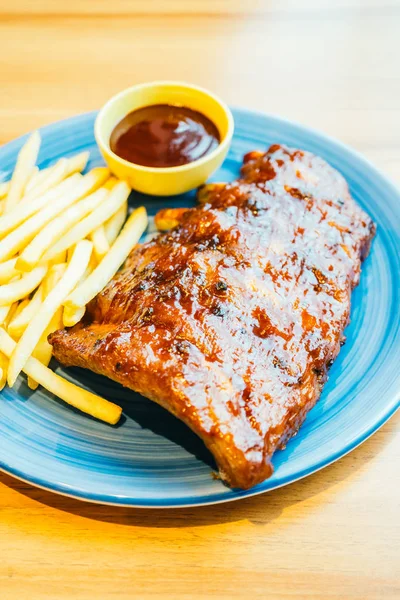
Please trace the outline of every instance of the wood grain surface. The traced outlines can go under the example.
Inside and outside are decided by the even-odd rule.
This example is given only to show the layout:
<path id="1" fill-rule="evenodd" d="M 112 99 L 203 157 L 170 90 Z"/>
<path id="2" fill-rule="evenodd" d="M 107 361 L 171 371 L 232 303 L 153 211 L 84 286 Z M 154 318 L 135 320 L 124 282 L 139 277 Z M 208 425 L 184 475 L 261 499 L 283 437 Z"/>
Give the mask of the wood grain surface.
<path id="1" fill-rule="evenodd" d="M 211 88 L 231 104 L 277 113 L 327 132 L 358 149 L 400 184 L 400 2 L 381 0 L 112 0 L 0 0 L 0 144 L 41 125 L 99 107 L 115 92 L 137 82 L 162 78 L 187 80 Z M 263 496 L 224 505 L 182 510 L 134 510 L 85 504 L 40 490 L 0 474 L 0 599 L 5 600 L 74 600 L 230 598 L 313 599 L 396 599 L 400 597 L 399 564 L 400 537 L 399 498 L 400 419 L 398 414 L 367 442 L 339 462 L 302 481 Z"/>

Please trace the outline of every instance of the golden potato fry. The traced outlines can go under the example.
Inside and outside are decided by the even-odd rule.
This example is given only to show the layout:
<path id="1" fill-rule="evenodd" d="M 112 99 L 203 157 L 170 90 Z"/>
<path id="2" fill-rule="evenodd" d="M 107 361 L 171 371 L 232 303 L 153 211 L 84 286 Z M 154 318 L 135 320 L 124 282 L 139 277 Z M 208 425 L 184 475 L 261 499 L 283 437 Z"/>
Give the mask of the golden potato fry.
<path id="1" fill-rule="evenodd" d="M 109 191 L 111 191 L 119 181 L 116 177 L 112 176 L 105 182 L 103 187 Z"/>
<path id="2" fill-rule="evenodd" d="M 75 287 L 84 273 L 89 262 L 93 247 L 92 243 L 85 239 L 77 244 L 72 258 L 61 278 L 44 299 L 36 314 L 30 322 L 21 337 L 10 359 L 9 364 L 7 379 L 10 386 L 14 385 L 16 379 L 23 368 L 28 358 L 32 353 L 41 336 L 59 307 L 62 305 L 65 299 Z M 63 265 L 52 266 L 53 272 Z M 24 277 L 27 277 L 41 267 L 39 267 Z"/>
<path id="3" fill-rule="evenodd" d="M 8 284 L 0 286 L 0 307 L 3 307 L 28 296 L 41 282 L 45 276 L 47 271 L 47 265 L 43 266 L 40 266 L 28 273 L 24 275 L 19 279 Z"/>
<path id="4" fill-rule="evenodd" d="M 67 159 L 68 160 L 67 171 L 69 175 L 75 172 L 80 172 L 84 170 L 86 166 L 89 159 L 90 154 L 88 151 L 84 151 Z"/>
<path id="5" fill-rule="evenodd" d="M 60 198 L 55 202 L 45 207 L 0 241 L 0 260 L 5 260 L 25 248 L 37 233 L 68 207 L 75 203 L 77 199 L 75 191 Z M 107 194 L 106 190 L 101 189 L 96 192 L 101 200 L 106 198 Z M 52 254 L 51 258 L 58 254 L 67 248 L 60 248 Z M 81 183 L 85 183 L 82 179 Z"/>
<path id="6" fill-rule="evenodd" d="M 65 305 L 63 312 L 63 316 L 62 318 L 64 327 L 71 327 L 80 321 L 83 317 L 86 311 L 86 307 L 72 308 Z"/>
<path id="7" fill-rule="evenodd" d="M 30 217 L 48 205 L 63 202 L 67 196 L 71 196 L 69 203 L 67 205 L 79 200 L 98 189 L 104 182 L 108 178 L 109 170 L 103 167 L 93 169 L 83 176 L 77 173 L 69 177 L 53 189 L 38 197 L 31 202 L 22 206 L 8 214 L 0 216 L 0 237 L 11 231 Z"/>
<path id="8" fill-rule="evenodd" d="M 68 247 L 67 254 L 67 265 L 71 261 L 73 254 L 75 250 L 76 245 L 74 245 L 69 248 Z"/>
<path id="9" fill-rule="evenodd" d="M 105 234 L 105 230 L 103 225 L 102 225 L 96 229 L 91 233 L 89 237 L 93 244 L 94 248 L 94 253 L 97 261 L 100 262 L 105 255 L 106 255 L 110 248 L 107 238 Z"/>
<path id="10" fill-rule="evenodd" d="M 3 389 L 7 381 L 7 374 L 9 362 L 7 357 L 0 352 L 0 368 L 1 372 L 0 381 L 0 390 Z M 7 329 L 10 321 L 14 316 L 17 313 L 18 303 L 14 303 L 8 307 L 8 313 L 5 318 L 3 326 Z"/>
<path id="11" fill-rule="evenodd" d="M 7 181 L 5 182 L 1 182 L 0 185 L 0 199 L 6 198 L 4 197 L 7 196 L 10 186 L 11 181 Z"/>
<path id="12" fill-rule="evenodd" d="M 166 231 L 175 227 L 179 224 L 183 215 L 189 210 L 186 208 L 174 208 L 170 209 L 162 209 L 155 215 L 154 222 L 156 226 L 159 231 Z"/>
<path id="13" fill-rule="evenodd" d="M 50 334 L 63 327 L 62 318 L 63 311 L 62 307 L 59 307 L 41 336 L 32 354 L 33 357 L 40 361 L 43 365 L 48 366 L 51 360 L 52 354 L 52 348 L 47 339 Z M 40 384 L 32 378 L 28 376 L 28 387 L 34 391 Z"/>
<path id="14" fill-rule="evenodd" d="M 13 308 L 15 305 L 15 310 L 10 310 L 8 314 L 6 319 L 4 320 L 3 325 L 14 340 L 19 339 L 14 336 L 10 330 L 10 326 L 15 320 L 19 318 L 20 314 L 26 309 L 30 302 L 31 301 L 27 298 L 17 303 L 14 303 Z"/>
<path id="15" fill-rule="evenodd" d="M 18 308 L 20 303 L 16 300 L 11 306 L 6 318 L 4 322 L 4 327 L 7 329 L 11 320 L 16 316 L 19 314 Z"/>
<path id="16" fill-rule="evenodd" d="M 32 170 L 32 173 L 30 178 L 25 188 L 25 194 L 27 190 L 27 189 L 30 184 L 32 180 L 36 179 L 40 171 L 39 167 L 36 165 L 35 165 Z"/>
<path id="17" fill-rule="evenodd" d="M 49 169 L 45 176 L 41 178 L 31 190 L 25 193 L 20 202 L 21 207 L 27 203 L 31 203 L 36 198 L 42 195 L 51 189 L 55 187 L 65 179 L 66 175 L 67 159 L 62 158 L 53 167 Z"/>
<path id="18" fill-rule="evenodd" d="M 57 253 L 68 248 L 79 241 L 87 237 L 90 233 L 101 225 L 113 215 L 124 203 L 127 199 L 130 192 L 130 188 L 126 183 L 121 181 L 113 189 L 105 200 L 89 215 L 73 227 L 43 255 L 43 261 L 51 260 Z"/>
<path id="19" fill-rule="evenodd" d="M 88 265 L 83 276 L 79 282 L 78 285 L 86 279 L 93 270 L 97 267 L 98 263 L 94 254 L 94 252 L 93 251 Z"/>
<path id="20" fill-rule="evenodd" d="M 104 189 L 100 189 L 82 200 L 75 203 L 51 221 L 45 226 L 39 232 L 25 248 L 20 255 L 17 261 L 16 267 L 21 271 L 29 271 L 40 261 L 45 251 L 51 247 L 58 239 L 74 225 L 91 212 L 106 198 L 107 193 Z M 0 275 L 1 273 L 1 263 L 0 265 Z"/>
<path id="21" fill-rule="evenodd" d="M 49 266 L 65 263 L 67 262 L 67 253 L 68 252 L 64 251 L 55 256 L 50 262 L 49 260 Z"/>
<path id="22" fill-rule="evenodd" d="M 70 158 L 62 158 L 53 165 L 44 169 L 42 169 L 32 176 L 26 187 L 26 194 L 28 194 L 48 177 L 51 171 L 53 171 L 61 165 L 64 164 L 64 179 L 74 173 L 82 171 L 86 166 L 89 156 L 89 152 L 83 152 Z"/>
<path id="23" fill-rule="evenodd" d="M 2 319 L 5 328 L 9 327 L 10 320 L 18 313 L 19 305 L 20 303 L 16 302 L 11 305 L 4 307 L 0 308 L 0 312 L 4 310 L 4 319 Z M 8 366 L 9 362 L 7 357 L 0 352 L 0 391 L 3 389 L 7 381 L 7 374 Z"/>
<path id="24" fill-rule="evenodd" d="M 37 359 L 30 357 L 24 366 L 24 370 L 26 374 L 56 396 L 83 412 L 110 424 L 116 424 L 121 416 L 122 410 L 120 407 L 100 397 L 69 382 L 53 372 L 47 367 L 41 364 Z M 14 352 L 17 345 L 3 328 L 0 328 L 0 352 L 7 357 L 11 357 Z"/>
<path id="25" fill-rule="evenodd" d="M 41 139 L 38 131 L 35 131 L 29 138 L 18 154 L 16 165 L 12 177 L 9 190 L 5 202 L 5 212 L 7 212 L 17 205 L 23 195 L 27 183 L 32 174 L 37 158 L 40 146 Z"/>
<path id="26" fill-rule="evenodd" d="M 60 264 L 54 265 L 49 269 L 47 274 L 43 281 L 43 300 L 50 294 L 61 278 L 64 274 L 67 268 L 67 263 Z"/>
<path id="27" fill-rule="evenodd" d="M 29 323 L 35 315 L 43 301 L 43 282 L 30 300 L 21 313 L 14 317 L 9 324 L 7 329 L 13 339 L 19 339 L 22 335 Z M 0 316 L 0 326 L 4 323 Z M 1 311 L 8 307 L 1 307 L 0 310 Z"/>
<path id="28" fill-rule="evenodd" d="M 6 321 L 8 315 L 12 305 L 10 304 L 8 305 L 7 305 L 0 307 L 0 325 L 3 325 Z"/>
<path id="29" fill-rule="evenodd" d="M 5 386 L 7 382 L 8 358 L 1 352 L 0 353 L 0 373 L 1 371 L 0 378 L 0 391 L 2 391 Z"/>
<path id="30" fill-rule="evenodd" d="M 43 169 L 40 169 L 36 166 L 34 169 L 32 174 L 26 186 L 25 190 L 25 194 L 27 194 L 37 185 L 42 182 L 47 175 L 52 167 L 48 167 Z"/>
<path id="31" fill-rule="evenodd" d="M 116 273 L 140 238 L 146 228 L 148 222 L 146 210 L 143 206 L 133 212 L 126 223 L 121 233 L 116 240 L 108 253 L 94 270 L 67 298 L 63 305 L 76 309 L 83 307 L 99 293 Z"/>
<path id="32" fill-rule="evenodd" d="M 29 376 L 27 377 L 27 381 L 28 387 L 32 390 L 36 390 L 39 385 L 36 381 Z M 41 364 L 43 364 L 42 362 Z M 46 366 L 48 366 L 47 364 Z"/>
<path id="33" fill-rule="evenodd" d="M 15 267 L 16 265 L 17 258 L 14 258 L 1 263 L 0 264 L 0 285 L 3 285 L 7 283 L 16 276 L 21 275 Z"/>
<path id="34" fill-rule="evenodd" d="M 74 325 L 81 320 L 85 313 L 86 307 L 77 308 L 65 307 L 64 305 L 63 316 L 63 323 L 64 327 L 69 327 Z M 93 251 L 88 265 L 83 275 L 77 285 L 79 285 L 84 282 L 87 278 L 97 266 L 97 262 Z"/>
<path id="35" fill-rule="evenodd" d="M 120 232 L 126 220 L 128 212 L 128 204 L 126 201 L 121 207 L 113 216 L 104 223 L 105 234 L 108 242 L 110 246 L 112 245 Z"/>
<path id="36" fill-rule="evenodd" d="M 27 306 L 30 302 L 29 298 L 25 298 L 25 299 L 15 303 L 15 309 L 9 312 L 7 316 L 6 323 L 7 330 L 9 329 L 10 323 L 14 320 L 18 318 L 18 317 Z"/>
<path id="37" fill-rule="evenodd" d="M 37 198 L 28 205 L 23 207 L 19 206 L 17 211 L 16 209 L 0 217 L 0 237 L 3 237 L 45 206 L 55 201 L 60 197 L 69 192 L 75 187 L 82 177 L 81 175 L 76 174 L 67 179 L 51 190 Z"/>
<path id="38" fill-rule="evenodd" d="M 0 391 L 3 389 L 7 381 L 7 374 L 9 362 L 7 357 L 2 353 L 0 351 Z M 8 313 L 4 321 L 4 326 L 6 330 L 9 325 L 10 320 L 14 318 L 15 315 L 17 315 L 19 306 L 22 303 L 15 302 L 11 306 L 7 307 Z"/>
<path id="39" fill-rule="evenodd" d="M 224 183 L 208 183 L 210 184 L 205 184 L 199 187 L 197 191 L 196 198 L 198 202 L 202 204 L 206 204 L 210 198 L 212 194 L 218 193 L 218 191 L 223 189 L 227 185 Z"/>

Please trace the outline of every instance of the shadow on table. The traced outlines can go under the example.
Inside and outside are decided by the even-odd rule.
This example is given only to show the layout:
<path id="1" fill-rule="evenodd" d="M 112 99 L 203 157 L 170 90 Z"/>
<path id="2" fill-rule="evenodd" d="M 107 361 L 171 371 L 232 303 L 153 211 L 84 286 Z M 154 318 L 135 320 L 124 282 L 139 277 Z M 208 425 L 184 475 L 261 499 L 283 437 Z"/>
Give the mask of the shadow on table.
<path id="1" fill-rule="evenodd" d="M 288 507 L 304 501 L 325 491 L 335 485 L 346 480 L 367 462 L 374 458 L 376 454 L 373 449 L 376 444 L 374 439 L 370 438 L 360 447 L 337 462 L 304 479 L 282 488 L 250 498 L 245 498 L 239 501 L 201 507 L 173 509 L 146 509 L 101 505 L 83 502 L 35 488 L 4 473 L 0 473 L 0 482 L 31 499 L 57 510 L 65 511 L 84 518 L 129 526 L 161 528 L 204 526 L 212 524 L 236 522 L 245 519 L 255 524 L 266 524 L 276 519 Z M 395 434 L 395 428 L 386 425 L 379 435 L 383 437 L 383 444 L 387 445 Z M 356 460 L 362 454 L 365 459 Z"/>

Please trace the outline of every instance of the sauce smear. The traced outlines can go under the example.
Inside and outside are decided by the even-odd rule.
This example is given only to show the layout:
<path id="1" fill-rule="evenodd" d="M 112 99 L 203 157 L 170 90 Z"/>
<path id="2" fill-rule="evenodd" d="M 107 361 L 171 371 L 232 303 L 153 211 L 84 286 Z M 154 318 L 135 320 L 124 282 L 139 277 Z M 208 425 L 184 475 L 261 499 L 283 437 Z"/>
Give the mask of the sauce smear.
<path id="1" fill-rule="evenodd" d="M 185 107 L 160 104 L 141 108 L 130 113 L 120 121 L 114 129 L 110 138 L 110 146 L 112 151 L 120 157 L 132 163 L 150 167 L 164 168 L 182 165 L 195 161 L 209 153 L 219 145 L 220 137 L 218 130 L 214 123 L 201 113 Z"/>

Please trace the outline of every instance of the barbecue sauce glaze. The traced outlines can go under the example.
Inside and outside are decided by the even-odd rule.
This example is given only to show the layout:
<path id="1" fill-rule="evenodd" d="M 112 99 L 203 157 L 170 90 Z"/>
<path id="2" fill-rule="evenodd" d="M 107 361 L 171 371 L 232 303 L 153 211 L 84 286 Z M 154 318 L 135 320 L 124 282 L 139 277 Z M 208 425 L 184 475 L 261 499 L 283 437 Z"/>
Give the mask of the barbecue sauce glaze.
<path id="1" fill-rule="evenodd" d="M 214 150 L 220 144 L 220 136 L 217 128 L 214 123 L 201 113 L 185 107 L 160 104 L 138 109 L 128 114 L 115 126 L 110 138 L 110 146 L 112 151 L 120 157 L 132 163 L 149 167 L 164 168 L 184 165 L 197 160 Z"/>

